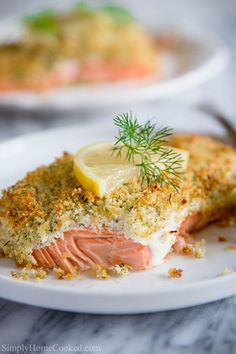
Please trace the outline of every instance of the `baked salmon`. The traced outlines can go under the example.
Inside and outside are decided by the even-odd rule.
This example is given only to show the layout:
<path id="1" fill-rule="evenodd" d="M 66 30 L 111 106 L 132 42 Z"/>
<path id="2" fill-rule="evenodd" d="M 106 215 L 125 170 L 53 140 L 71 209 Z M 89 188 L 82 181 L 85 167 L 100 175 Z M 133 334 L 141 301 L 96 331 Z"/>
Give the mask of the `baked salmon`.
<path id="1" fill-rule="evenodd" d="M 71 275 L 75 268 L 79 271 L 86 271 L 98 265 L 109 267 L 117 265 L 126 265 L 134 270 L 140 271 L 162 263 L 171 252 L 180 252 L 186 245 L 190 232 L 203 227 L 210 222 L 225 220 L 236 211 L 236 150 L 206 136 L 180 134 L 174 136 L 169 143 L 175 147 L 189 151 L 189 164 L 181 179 L 179 193 L 170 185 L 161 185 L 154 183 L 149 186 L 142 185 L 137 178 L 123 185 L 101 198 L 82 188 L 73 172 L 73 156 L 67 153 L 48 166 L 42 166 L 31 172 L 13 186 L 4 191 L 0 203 L 0 251 L 7 257 L 15 259 L 19 263 L 32 263 L 36 266 L 48 269 L 59 268 Z"/>
<path id="2" fill-rule="evenodd" d="M 104 228 L 99 230 L 96 230 L 86 227 L 65 232 L 63 238 L 57 238 L 54 243 L 42 248 L 35 249 L 32 254 L 38 265 L 47 268 L 59 268 L 63 269 L 67 272 L 73 274 L 75 265 L 79 270 L 84 271 L 90 269 L 98 264 L 104 266 L 110 266 L 118 264 L 123 264 L 127 265 L 134 270 L 143 270 L 151 266 L 151 253 L 148 247 L 135 242 L 130 239 L 125 238 L 125 236 L 118 232 L 111 232 Z"/>
<path id="3" fill-rule="evenodd" d="M 0 48 L 0 92 L 6 92 L 24 90 L 46 90 L 63 86 L 81 83 L 93 83 L 135 79 L 143 78 L 159 74 L 159 50 L 154 37 L 133 20 L 120 21 L 113 13 L 104 8 L 92 9 L 75 9 L 63 14 L 43 12 L 26 19 L 24 35 L 19 40 L 13 43 L 1 43 Z"/>
<path id="4" fill-rule="evenodd" d="M 8 92 L 28 90 L 39 91 L 47 90 L 77 83 L 91 83 L 112 82 L 122 80 L 139 79 L 152 76 L 157 73 L 156 68 L 139 64 L 125 65 L 120 63 L 101 61 L 79 63 L 79 61 L 71 60 L 66 60 L 59 62 L 48 72 L 41 73 L 40 69 L 34 76 L 31 75 L 28 77 L 18 79 L 10 76 L 7 78 L 0 79 L 0 92 Z"/>

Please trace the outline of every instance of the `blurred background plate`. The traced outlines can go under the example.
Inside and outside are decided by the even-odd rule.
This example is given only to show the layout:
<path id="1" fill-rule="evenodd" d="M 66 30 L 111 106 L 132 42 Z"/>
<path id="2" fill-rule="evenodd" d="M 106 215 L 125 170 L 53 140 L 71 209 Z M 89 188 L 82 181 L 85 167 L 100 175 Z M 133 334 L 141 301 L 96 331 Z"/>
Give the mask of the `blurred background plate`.
<path id="1" fill-rule="evenodd" d="M 143 101 L 171 97 L 177 94 L 194 88 L 197 86 L 206 82 L 221 72 L 227 65 L 230 57 L 228 48 L 220 39 L 207 33 L 201 32 L 192 32 L 186 29 L 173 31 L 173 27 L 170 31 L 176 33 L 179 40 L 174 50 L 162 54 L 162 68 L 160 77 L 150 79 L 127 81 L 117 83 L 81 85 L 51 90 L 43 93 L 36 93 L 28 91 L 12 93 L 0 93 L 0 105 L 26 109 L 69 109 L 78 108 L 89 109 L 98 107 L 105 107 L 130 103 L 137 101 Z M 13 19 L 5 21 L 2 21 L 0 27 L 0 41 L 4 41 L 13 40 L 21 35 L 21 27 L 18 20 Z M 166 33 L 161 30 L 161 34 Z"/>

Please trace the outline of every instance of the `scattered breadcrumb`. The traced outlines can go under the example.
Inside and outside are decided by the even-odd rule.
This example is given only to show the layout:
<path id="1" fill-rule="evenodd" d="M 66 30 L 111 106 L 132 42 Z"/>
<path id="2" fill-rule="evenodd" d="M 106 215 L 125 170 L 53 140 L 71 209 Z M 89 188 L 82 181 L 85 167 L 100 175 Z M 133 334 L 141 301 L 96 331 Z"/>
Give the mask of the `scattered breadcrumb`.
<path id="1" fill-rule="evenodd" d="M 170 268 L 168 271 L 168 276 L 171 278 L 180 278 L 182 275 L 183 271 L 182 269 L 174 268 Z"/>
<path id="2" fill-rule="evenodd" d="M 190 244 L 186 245 L 183 249 L 182 252 L 184 255 L 188 255 L 192 256 L 196 258 L 202 258 L 204 257 L 206 252 L 205 249 L 201 248 L 200 245 L 205 243 L 200 242 L 196 242 L 196 243 L 192 245 Z"/>
<path id="3" fill-rule="evenodd" d="M 227 240 L 227 238 L 223 236 L 219 236 L 218 239 L 219 242 L 226 242 Z"/>
<path id="4" fill-rule="evenodd" d="M 65 277 L 65 279 L 69 281 L 75 278 L 75 276 L 76 275 L 67 273 Z"/>
<path id="5" fill-rule="evenodd" d="M 231 251 L 236 251 L 236 245 L 230 245 L 225 248 L 225 249 Z"/>
<path id="6" fill-rule="evenodd" d="M 106 267 L 98 264 L 91 270 L 93 277 L 100 279 L 106 279 L 110 278 L 110 274 L 115 275 L 121 277 L 126 276 L 132 268 L 131 266 L 124 264 L 117 264 L 110 267 Z M 27 264 L 25 267 L 20 269 L 20 271 L 11 271 L 11 276 L 16 279 L 23 280 L 33 280 L 40 281 L 44 279 L 48 273 L 48 271 L 42 267 L 40 268 L 36 268 L 31 264 Z M 59 279 L 71 280 L 77 278 L 78 280 L 79 273 L 78 268 L 74 266 L 73 274 L 68 274 L 64 269 L 60 268 L 53 268 L 53 272 L 56 278 Z M 82 280 L 84 279 L 79 279 Z"/>
<path id="7" fill-rule="evenodd" d="M 201 240 L 194 243 L 193 245 L 195 248 L 199 248 L 204 245 L 206 245 L 206 241 L 203 237 Z"/>
<path id="8" fill-rule="evenodd" d="M 47 275 L 47 271 L 44 269 L 40 268 L 39 270 L 34 270 L 33 268 L 32 273 L 34 276 L 36 281 L 40 281 L 44 279 L 45 279 L 46 275 Z"/>
<path id="9" fill-rule="evenodd" d="M 57 279 L 60 279 L 71 280 L 78 277 L 79 271 L 78 273 L 78 269 L 77 267 L 73 267 L 73 273 L 71 274 L 66 272 L 64 269 L 60 268 L 53 268 L 53 272 Z"/>
<path id="10" fill-rule="evenodd" d="M 205 249 L 199 248 L 197 249 L 195 249 L 195 256 L 194 254 L 195 257 L 201 259 L 199 258 L 204 258 L 206 252 Z"/>
<path id="11" fill-rule="evenodd" d="M 47 275 L 47 271 L 44 269 L 43 268 L 35 269 L 32 268 L 32 265 L 26 265 L 23 269 L 18 272 L 14 271 L 11 271 L 11 276 L 16 279 L 21 280 L 34 280 L 39 281 L 43 280 L 46 276 Z"/>
<path id="12" fill-rule="evenodd" d="M 64 270 L 60 268 L 53 268 L 53 272 L 55 275 L 57 279 L 64 279 L 66 275 L 65 270 Z"/>
<path id="13" fill-rule="evenodd" d="M 108 279 L 110 278 L 109 269 L 106 267 L 102 265 L 97 264 L 92 270 L 92 273 L 95 278 L 100 279 Z"/>
<path id="14" fill-rule="evenodd" d="M 233 270 L 231 268 L 227 267 L 226 266 L 221 274 L 221 275 L 225 275 L 223 276 L 228 275 L 233 273 Z"/>
<path id="15" fill-rule="evenodd" d="M 19 272 L 13 271 L 12 270 L 11 275 L 14 279 L 21 280 L 29 280 L 29 274 L 22 271 Z"/>
<path id="16" fill-rule="evenodd" d="M 195 243 L 195 245 L 197 245 L 199 244 L 200 246 L 208 244 L 207 243 L 207 242 L 203 237 L 201 240 Z M 196 246 L 196 247 L 197 247 L 198 246 Z"/>
<path id="17" fill-rule="evenodd" d="M 235 226 L 236 224 L 236 216 L 234 215 L 227 215 L 227 217 L 222 219 L 223 220 L 219 220 L 217 223 L 218 226 L 222 227 L 226 227 Z"/>
<path id="18" fill-rule="evenodd" d="M 63 252 L 62 257 L 64 259 L 70 258 L 70 254 L 66 252 Z"/>
<path id="19" fill-rule="evenodd" d="M 114 266 L 110 267 L 111 272 L 120 277 L 126 276 L 132 268 L 131 266 L 124 264 L 117 264 Z"/>

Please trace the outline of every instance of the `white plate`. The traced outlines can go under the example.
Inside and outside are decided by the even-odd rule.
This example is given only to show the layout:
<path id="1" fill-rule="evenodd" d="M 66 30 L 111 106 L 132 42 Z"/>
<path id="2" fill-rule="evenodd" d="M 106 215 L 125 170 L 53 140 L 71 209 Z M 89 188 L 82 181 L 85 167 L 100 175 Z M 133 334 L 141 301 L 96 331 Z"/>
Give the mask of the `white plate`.
<path id="1" fill-rule="evenodd" d="M 180 40 L 176 49 L 172 52 L 162 56 L 162 68 L 160 77 L 151 79 L 139 80 L 107 84 L 83 85 L 51 90 L 44 93 L 36 93 L 28 91 L 22 92 L 0 94 L 0 105 L 4 105 L 27 109 L 59 109 L 80 108 L 103 107 L 131 102 L 165 98 L 193 88 L 208 81 L 223 70 L 229 61 L 230 56 L 227 46 L 219 39 L 205 32 L 197 33 L 182 29 L 179 33 Z M 0 29 L 0 41 L 11 40 L 19 36 L 23 29 L 15 19 L 1 22 Z"/>
<path id="2" fill-rule="evenodd" d="M 207 238 L 206 257 L 202 259 L 197 259 L 181 256 L 174 256 L 164 264 L 156 268 L 142 272 L 130 273 L 126 278 L 115 278 L 105 281 L 93 279 L 65 281 L 50 277 L 39 283 L 33 281 L 22 281 L 13 279 L 10 275 L 10 270 L 16 270 L 14 262 L 0 258 L 0 297 L 24 303 L 55 309 L 79 312 L 114 314 L 137 313 L 175 309 L 205 303 L 236 294 L 236 273 L 225 276 L 220 275 L 226 266 L 236 270 L 236 253 L 225 249 L 228 244 L 232 244 L 235 240 L 235 228 L 219 228 L 212 226 L 200 233 L 199 237 Z M 59 156 L 61 152 L 67 150 L 73 152 L 80 146 L 96 140 L 110 139 L 114 133 L 106 121 L 106 128 L 102 125 L 92 125 L 84 127 L 77 126 L 68 128 L 58 129 L 19 138 L 0 144 L 0 188 L 10 185 L 20 178 L 24 176 L 25 172 L 43 163 L 49 163 L 55 156 Z M 168 279 L 167 272 L 170 267 L 175 267 L 184 269 L 183 277 L 179 279 Z M 219 234 L 228 237 L 230 243 L 221 243 L 217 241 Z"/>

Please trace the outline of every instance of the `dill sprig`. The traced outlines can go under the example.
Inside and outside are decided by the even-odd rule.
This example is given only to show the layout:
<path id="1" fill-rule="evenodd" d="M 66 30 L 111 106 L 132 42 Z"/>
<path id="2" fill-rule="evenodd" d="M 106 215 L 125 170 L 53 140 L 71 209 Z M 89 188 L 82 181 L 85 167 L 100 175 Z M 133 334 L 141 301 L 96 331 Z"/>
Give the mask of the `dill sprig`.
<path id="1" fill-rule="evenodd" d="M 122 6 L 112 3 L 107 3 L 99 8 L 101 9 L 101 10 L 109 14 L 115 20 L 118 22 L 130 22 L 134 21 L 134 17 L 133 16 L 128 9 Z"/>
<path id="2" fill-rule="evenodd" d="M 38 30 L 51 33 L 56 33 L 58 30 L 58 25 L 56 16 L 56 12 L 52 9 L 47 9 L 35 14 L 23 17 L 23 21 L 26 26 L 36 30 Z"/>
<path id="3" fill-rule="evenodd" d="M 75 5 L 75 9 L 79 10 L 92 12 L 101 11 L 106 13 L 110 15 L 115 21 L 120 22 L 130 22 L 134 21 L 134 18 L 128 9 L 120 5 L 110 2 L 106 2 L 105 4 L 96 6 L 92 5 L 85 1 L 80 1 Z"/>
<path id="4" fill-rule="evenodd" d="M 142 183 L 146 182 L 149 186 L 152 182 L 156 182 L 162 185 L 165 184 L 173 186 L 178 192 L 178 180 L 180 176 L 180 172 L 183 161 L 181 155 L 173 150 L 167 145 L 168 141 L 167 139 L 172 133 L 172 129 L 168 127 L 157 129 L 157 125 L 150 120 L 148 120 L 143 124 L 139 123 L 136 116 L 131 113 L 123 113 L 114 118 L 114 123 L 119 129 L 119 134 L 115 137 L 116 139 L 112 152 L 118 157 L 124 156 L 130 162 L 140 168 L 140 175 Z"/>
<path id="5" fill-rule="evenodd" d="M 134 18 L 128 9 L 119 5 L 115 4 L 109 2 L 103 5 L 97 5 L 99 6 L 92 5 L 87 2 L 82 0 L 75 4 L 71 11 L 72 13 L 78 10 L 87 13 L 92 13 L 97 11 L 101 11 L 106 13 L 112 17 L 114 21 L 119 22 L 127 23 L 128 22 L 134 21 Z M 26 16 L 23 17 L 23 22 L 25 26 L 39 31 L 46 32 L 53 34 L 57 34 L 59 30 L 58 13 L 57 11 L 49 8 L 42 11 L 38 13 Z"/>

